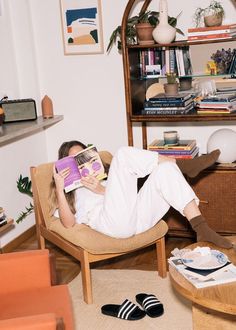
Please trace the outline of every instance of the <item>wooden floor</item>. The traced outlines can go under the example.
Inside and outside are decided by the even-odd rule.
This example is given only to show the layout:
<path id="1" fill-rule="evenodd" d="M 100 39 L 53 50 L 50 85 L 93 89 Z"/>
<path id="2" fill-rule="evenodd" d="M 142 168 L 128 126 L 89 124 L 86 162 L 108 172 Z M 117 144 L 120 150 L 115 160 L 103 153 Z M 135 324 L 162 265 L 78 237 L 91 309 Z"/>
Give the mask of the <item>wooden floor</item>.
<path id="1" fill-rule="evenodd" d="M 157 266 L 155 258 L 155 246 L 150 246 L 140 251 L 127 255 L 104 261 L 101 261 L 93 264 L 92 268 L 101 269 L 128 269 L 151 270 L 156 270 Z M 47 243 L 46 247 L 56 256 L 56 267 L 58 284 L 68 283 L 78 275 L 80 271 L 80 264 L 75 259 L 64 252 L 50 243 Z M 180 238 L 166 237 L 166 251 L 167 259 L 171 254 L 172 250 L 177 247 L 181 249 L 190 244 L 193 243 L 193 240 L 188 238 Z M 38 248 L 36 239 L 35 235 L 29 239 L 25 241 L 16 249 L 14 251 L 32 250 Z"/>

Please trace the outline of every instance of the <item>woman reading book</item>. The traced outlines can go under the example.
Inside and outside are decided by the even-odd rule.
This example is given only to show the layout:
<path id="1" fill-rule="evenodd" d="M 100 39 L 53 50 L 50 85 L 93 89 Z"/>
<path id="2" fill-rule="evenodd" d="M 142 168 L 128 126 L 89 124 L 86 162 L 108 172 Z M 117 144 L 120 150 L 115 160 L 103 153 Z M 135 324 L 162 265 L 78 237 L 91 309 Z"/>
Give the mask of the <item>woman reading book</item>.
<path id="1" fill-rule="evenodd" d="M 52 202 L 52 213 L 59 217 L 64 227 L 70 227 L 77 223 L 83 223 L 100 232 L 115 238 L 125 238 L 145 231 L 154 226 L 167 212 L 171 206 L 187 218 L 197 235 L 197 240 L 211 242 L 220 247 L 231 248 L 233 243 L 219 235 L 208 226 L 198 207 L 199 200 L 190 186 L 184 178 L 183 174 L 193 177 L 197 176 L 199 172 L 215 163 L 221 151 L 216 150 L 208 154 L 189 160 L 184 160 L 167 157 L 154 152 L 133 147 L 121 147 L 115 154 L 112 160 L 107 181 L 99 181 L 92 173 L 82 179 L 83 186 L 65 195 L 64 188 L 64 179 L 68 174 L 67 170 L 57 173 L 54 166 L 52 188 L 55 193 Z M 87 147 L 79 141 L 70 141 L 62 144 L 59 150 L 59 158 L 75 154 Z M 137 192 L 137 178 L 148 176 L 141 189 Z"/>

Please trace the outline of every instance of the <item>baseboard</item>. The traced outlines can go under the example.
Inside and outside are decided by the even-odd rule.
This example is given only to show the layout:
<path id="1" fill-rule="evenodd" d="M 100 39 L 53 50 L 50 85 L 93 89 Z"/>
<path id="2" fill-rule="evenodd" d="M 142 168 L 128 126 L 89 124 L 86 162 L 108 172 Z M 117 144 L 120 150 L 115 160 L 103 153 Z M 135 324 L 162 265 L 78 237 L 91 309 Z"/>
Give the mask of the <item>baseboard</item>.
<path id="1" fill-rule="evenodd" d="M 26 240 L 32 237 L 36 233 L 36 229 L 35 225 L 33 226 L 17 237 L 12 241 L 10 242 L 6 245 L 0 249 L 0 253 L 6 253 L 11 252 L 18 248 L 19 244 L 20 245 Z"/>

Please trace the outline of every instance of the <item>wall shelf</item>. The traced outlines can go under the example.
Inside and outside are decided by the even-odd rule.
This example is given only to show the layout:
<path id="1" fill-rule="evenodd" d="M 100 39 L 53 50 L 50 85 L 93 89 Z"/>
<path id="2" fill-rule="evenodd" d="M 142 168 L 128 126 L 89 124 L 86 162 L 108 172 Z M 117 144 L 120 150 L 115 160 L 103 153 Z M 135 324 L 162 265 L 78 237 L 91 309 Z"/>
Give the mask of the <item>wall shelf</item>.
<path id="1" fill-rule="evenodd" d="M 61 115 L 57 115 L 52 118 L 48 119 L 44 119 L 41 115 L 38 119 L 33 121 L 28 121 L 13 123 L 3 124 L 0 128 L 0 145 L 2 145 L 19 140 L 19 139 L 30 135 L 39 131 L 43 129 L 45 129 L 63 120 L 63 116 Z"/>

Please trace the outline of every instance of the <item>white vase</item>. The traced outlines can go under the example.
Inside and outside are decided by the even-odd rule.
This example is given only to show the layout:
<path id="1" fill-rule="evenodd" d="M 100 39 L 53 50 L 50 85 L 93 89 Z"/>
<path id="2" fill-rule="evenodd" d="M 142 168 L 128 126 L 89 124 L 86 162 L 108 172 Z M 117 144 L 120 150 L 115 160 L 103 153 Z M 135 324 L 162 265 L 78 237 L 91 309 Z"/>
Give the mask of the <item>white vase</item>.
<path id="1" fill-rule="evenodd" d="M 168 17 L 167 0 L 160 0 L 159 5 L 159 23 L 155 28 L 153 31 L 153 37 L 156 42 L 160 44 L 165 44 L 170 43 L 175 39 L 176 33 L 176 29 L 169 24 L 168 21 Z"/>

